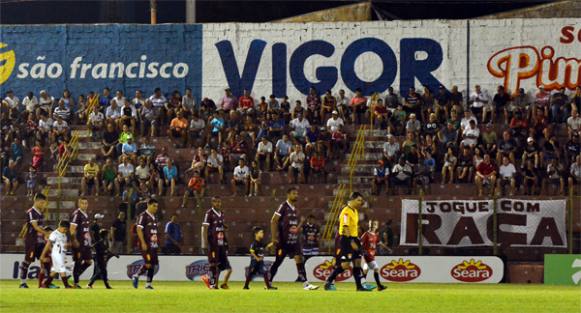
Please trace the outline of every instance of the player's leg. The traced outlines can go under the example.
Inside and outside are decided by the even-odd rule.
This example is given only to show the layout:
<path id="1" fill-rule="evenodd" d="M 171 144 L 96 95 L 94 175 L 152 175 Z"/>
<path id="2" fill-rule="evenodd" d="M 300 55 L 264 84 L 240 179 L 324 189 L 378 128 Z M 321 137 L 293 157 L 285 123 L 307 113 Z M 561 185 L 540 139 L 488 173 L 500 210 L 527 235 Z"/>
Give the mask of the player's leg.
<path id="1" fill-rule="evenodd" d="M 301 253 L 296 255 L 294 255 L 294 258 L 297 270 L 298 278 L 297 276 L 296 282 L 306 282 L 307 280 L 306 275 L 306 271 L 304 262 L 304 258 Z"/>
<path id="2" fill-rule="evenodd" d="M 137 273 L 132 276 L 132 284 L 134 288 L 138 288 L 139 280 L 139 276 L 145 275 L 148 271 L 148 269 L 153 266 L 151 266 L 151 256 L 148 250 L 144 252 L 142 252 L 142 257 L 144 261 L 144 263 L 140 268 Z"/>
<path id="3" fill-rule="evenodd" d="M 33 244 L 29 244 L 25 245 L 25 255 L 24 260 L 20 265 L 20 277 L 21 281 L 20 288 L 28 288 L 27 281 L 28 272 L 30 264 L 34 262 L 35 258 L 35 245 Z"/>
<path id="4" fill-rule="evenodd" d="M 387 288 L 386 286 L 381 283 L 379 272 L 380 269 L 376 261 L 371 261 L 373 262 L 368 263 L 370 269 L 374 270 L 373 271 L 374 278 L 377 285 L 378 291 L 381 291 Z"/>
<path id="5" fill-rule="evenodd" d="M 225 271 L 224 280 L 223 284 L 219 288 L 225 289 L 229 289 L 228 284 L 230 277 L 232 273 L 232 269 L 227 256 L 227 252 L 223 247 L 220 252 L 220 261 L 219 268 L 221 271 Z"/>
<path id="6" fill-rule="evenodd" d="M 68 282 L 69 276 L 70 276 L 67 269 L 65 265 L 65 255 L 59 254 L 53 254 L 52 256 L 51 254 L 52 260 L 52 264 L 51 273 L 50 275 L 53 279 L 58 274 L 59 274 L 65 288 L 72 288 L 72 287 Z"/>
<path id="7" fill-rule="evenodd" d="M 362 259 L 358 258 L 353 260 L 353 277 L 354 277 L 357 289 L 357 290 L 361 290 L 363 289 L 362 280 L 361 282 L 362 277 L 361 260 Z"/>
<path id="8" fill-rule="evenodd" d="M 283 262 L 286 256 L 287 256 L 287 252 L 282 245 L 278 245 L 280 246 L 277 246 L 276 251 L 275 261 L 272 265 L 270 269 L 270 280 L 272 284 L 272 282 L 278 270 L 278 269 Z"/>
<path id="9" fill-rule="evenodd" d="M 246 275 L 245 283 L 243 289 L 249 289 L 249 285 L 251 281 L 254 276 L 258 272 L 258 268 L 257 267 L 259 262 L 254 261 L 256 260 L 252 260 L 249 267 L 248 271 Z"/>
<path id="10" fill-rule="evenodd" d="M 152 284 L 153 279 L 155 271 L 155 267 L 160 265 L 159 264 L 158 258 L 157 254 L 157 252 L 155 249 L 151 249 L 150 252 L 151 258 L 151 262 L 149 267 L 147 270 L 147 274 L 146 289 L 153 289 Z"/>

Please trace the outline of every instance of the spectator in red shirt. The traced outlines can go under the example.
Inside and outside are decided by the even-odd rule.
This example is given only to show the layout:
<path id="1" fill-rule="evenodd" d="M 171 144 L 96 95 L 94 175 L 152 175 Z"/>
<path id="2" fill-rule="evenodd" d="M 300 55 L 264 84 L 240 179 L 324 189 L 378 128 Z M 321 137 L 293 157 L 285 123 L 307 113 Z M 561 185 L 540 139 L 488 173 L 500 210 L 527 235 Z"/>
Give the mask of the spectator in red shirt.
<path id="1" fill-rule="evenodd" d="M 351 109 L 353 113 L 352 118 L 352 122 L 355 124 L 361 124 L 363 119 L 363 115 L 364 115 L 367 109 L 366 105 L 367 103 L 367 99 L 362 94 L 361 89 L 357 88 L 355 91 L 355 96 L 352 98 L 350 103 Z"/>
<path id="2" fill-rule="evenodd" d="M 188 127 L 188 123 L 187 119 L 183 117 L 183 111 L 179 110 L 176 117 L 171 120 L 170 124 L 170 128 L 168 133 L 171 137 L 182 141 L 182 147 L 186 148 L 185 147 L 187 143 Z"/>
<path id="3" fill-rule="evenodd" d="M 185 209 L 187 202 L 188 198 L 193 196 L 196 200 L 196 205 L 199 209 L 201 202 L 201 200 L 204 195 L 205 191 L 205 180 L 200 176 L 200 172 L 194 171 L 193 175 L 190 179 L 186 190 L 183 196 L 181 207 Z"/>
<path id="4" fill-rule="evenodd" d="M 238 102 L 239 107 L 242 112 L 251 114 L 253 112 L 254 108 L 254 99 L 250 96 L 250 92 L 248 90 L 244 90 L 243 95 L 239 97 Z"/>
<path id="5" fill-rule="evenodd" d="M 496 184 L 496 177 L 497 173 L 495 165 L 491 161 L 489 154 L 485 154 L 482 162 L 476 167 L 475 182 L 477 186 L 478 190 L 478 196 L 481 197 L 483 196 L 483 186 L 488 184 L 491 189 L 491 194 L 495 193 L 494 192 L 494 188 Z"/>
<path id="6" fill-rule="evenodd" d="M 386 107 L 383 102 L 381 98 L 377 99 L 376 104 L 373 109 L 373 118 L 375 127 L 377 127 L 381 129 L 385 129 L 387 128 L 387 124 L 388 112 Z"/>
<path id="7" fill-rule="evenodd" d="M 326 159 L 325 158 L 319 151 L 315 151 L 314 155 L 311 157 L 309 162 L 310 164 L 310 169 L 313 176 L 314 177 L 315 175 L 323 178 L 324 183 L 327 183 L 327 172 L 325 167 L 326 163 Z"/>

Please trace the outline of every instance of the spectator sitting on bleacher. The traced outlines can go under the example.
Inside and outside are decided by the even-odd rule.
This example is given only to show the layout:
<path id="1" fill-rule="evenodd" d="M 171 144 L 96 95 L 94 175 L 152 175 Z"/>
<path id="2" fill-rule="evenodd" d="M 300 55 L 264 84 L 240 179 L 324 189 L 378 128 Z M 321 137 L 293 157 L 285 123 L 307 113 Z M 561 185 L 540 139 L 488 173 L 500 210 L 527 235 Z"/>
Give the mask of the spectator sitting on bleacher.
<path id="1" fill-rule="evenodd" d="M 290 155 L 292 147 L 292 143 L 289 138 L 287 134 L 284 134 L 281 139 L 278 140 L 275 146 L 274 160 L 276 165 L 276 170 L 284 170 L 287 163 L 287 160 Z"/>
<path id="2" fill-rule="evenodd" d="M 37 109 L 38 107 L 38 100 L 37 98 L 32 91 L 31 91 L 27 93 L 26 97 L 23 98 L 22 103 L 26 112 L 31 113 L 38 113 Z"/>
<path id="3" fill-rule="evenodd" d="M 516 176 L 517 172 L 516 168 L 513 163 L 511 163 L 508 157 L 504 156 L 502 159 L 502 163 L 499 169 L 499 175 L 498 184 L 497 188 L 499 193 L 502 193 L 506 185 L 510 185 L 509 196 L 513 196 L 515 194 L 516 186 Z"/>
<path id="4" fill-rule="evenodd" d="M 110 195 L 116 194 L 115 186 L 116 188 L 116 181 L 117 175 L 116 170 L 111 158 L 107 158 L 101 170 L 101 176 L 102 180 L 101 182 L 102 190 Z"/>
<path id="5" fill-rule="evenodd" d="M 137 90 L 136 89 L 134 98 L 131 101 L 131 103 L 136 110 L 138 110 L 144 106 L 146 101 L 147 100 L 143 97 L 143 93 L 141 90 Z"/>
<path id="6" fill-rule="evenodd" d="M 177 113 L 176 117 L 171 120 L 170 128 L 167 134 L 174 138 L 182 141 L 181 147 L 185 149 L 187 142 L 187 135 L 188 123 L 187 119 L 183 117 L 183 113 L 180 109 Z"/>
<path id="7" fill-rule="evenodd" d="M 177 168 L 173 163 L 172 159 L 168 159 L 167 164 L 163 168 L 163 177 L 158 180 L 158 196 L 162 196 L 164 191 L 164 187 L 170 187 L 170 193 L 169 195 L 173 197 L 175 194 L 175 187 L 177 183 L 178 177 L 178 172 Z"/>
<path id="8" fill-rule="evenodd" d="M 133 137 L 128 137 L 126 143 L 122 144 L 121 153 L 129 158 L 132 163 L 135 163 L 137 156 L 137 146 L 134 141 Z"/>
<path id="9" fill-rule="evenodd" d="M 300 142 L 305 142 L 305 138 L 307 131 L 307 130 L 310 126 L 310 124 L 308 120 L 304 118 L 302 113 L 298 113 L 296 118 L 292 120 L 291 121 L 289 125 L 292 129 L 291 133 L 292 137 Z"/>
<path id="10" fill-rule="evenodd" d="M 543 180 L 544 185 L 544 189 L 547 194 L 550 194 L 548 187 L 553 187 L 558 186 L 558 195 L 564 195 L 564 172 L 563 174 L 564 169 L 562 165 L 558 163 L 558 159 L 553 157 L 547 165 L 546 170 L 546 180 Z"/>
<path id="11" fill-rule="evenodd" d="M 470 126 L 470 122 L 473 121 L 474 121 L 475 124 L 478 125 L 478 121 L 477 119 L 470 110 L 466 110 L 465 112 L 464 110 L 464 116 L 460 121 L 460 131 L 462 132 L 467 128 Z"/>
<path id="12" fill-rule="evenodd" d="M 139 184 L 145 184 L 146 188 L 151 190 L 152 186 L 154 182 L 153 182 L 150 165 L 147 162 L 145 157 L 140 157 L 138 161 L 139 163 L 135 170 L 135 176 Z"/>
<path id="13" fill-rule="evenodd" d="M 457 177 L 456 182 L 470 182 L 474 175 L 474 157 L 472 154 L 472 149 L 467 146 L 466 147 L 462 147 L 461 152 L 457 159 L 456 176 Z"/>
<path id="14" fill-rule="evenodd" d="M 288 178 L 289 184 L 297 184 L 304 181 L 304 167 L 305 155 L 302 150 L 302 146 L 300 144 L 296 144 L 293 151 L 287 160 L 288 166 Z M 287 163 L 282 166 L 286 167 Z"/>
<path id="15" fill-rule="evenodd" d="M 41 90 L 39 93 L 39 106 L 40 110 L 44 111 L 45 113 L 50 114 L 52 113 L 52 108 L 55 102 L 55 98 L 49 95 L 48 94 L 46 90 Z"/>
<path id="16" fill-rule="evenodd" d="M 490 155 L 484 154 L 483 161 L 479 163 L 476 167 L 476 174 L 474 180 L 477 186 L 478 190 L 478 196 L 481 197 L 483 196 L 483 185 L 489 185 L 491 190 L 491 195 L 494 194 L 494 189 L 496 185 L 497 173 L 495 165 L 491 161 Z"/>
<path id="17" fill-rule="evenodd" d="M 332 91 L 331 90 L 327 90 L 325 94 L 322 98 L 321 105 L 321 111 L 320 115 L 323 120 L 323 121 L 328 120 L 332 112 L 337 110 L 337 102 L 336 98 L 332 95 Z"/>
<path id="18" fill-rule="evenodd" d="M 262 171 L 260 170 L 259 165 L 257 161 L 252 161 L 249 170 L 250 170 L 249 181 L 249 186 L 248 197 L 254 196 L 258 196 L 261 184 L 261 175 Z"/>
<path id="19" fill-rule="evenodd" d="M 406 126 L 405 129 L 407 133 L 411 132 L 417 135 L 420 132 L 421 128 L 421 124 L 419 120 L 418 121 L 415 113 L 411 113 L 409 116 L 409 120 L 406 122 Z"/>
<path id="20" fill-rule="evenodd" d="M 407 189 L 407 193 L 410 194 L 411 192 L 411 180 L 413 173 L 411 166 L 406 162 L 405 158 L 400 157 L 399 162 L 392 167 L 390 178 L 390 185 L 395 188 L 399 186 L 405 187 Z"/>
<path id="21" fill-rule="evenodd" d="M 103 134 L 101 144 L 102 144 L 101 149 L 102 156 L 105 158 L 112 158 L 116 157 L 116 148 L 119 141 L 119 133 L 116 129 L 114 123 L 107 123 L 105 132 Z"/>
<path id="22" fill-rule="evenodd" d="M 310 173 L 313 177 L 317 176 L 322 177 L 324 183 L 327 183 L 327 177 L 326 160 L 323 154 L 317 149 L 316 151 L 315 149 L 314 155 L 310 157 L 309 163 L 310 167 Z"/>
<path id="23" fill-rule="evenodd" d="M 225 91 L 225 95 L 221 98 L 218 104 L 218 109 L 221 110 L 225 111 L 227 113 L 232 110 L 236 110 L 237 106 L 238 105 L 237 100 L 232 93 L 230 88 L 227 88 L 223 91 Z"/>
<path id="24" fill-rule="evenodd" d="M 10 117 L 17 116 L 19 112 L 20 104 L 20 99 L 16 96 L 14 94 L 12 90 L 8 90 L 6 93 L 6 97 L 2 100 L 2 105 L 8 109 L 8 114 Z"/>
<path id="25" fill-rule="evenodd" d="M 119 135 L 117 148 L 117 152 L 120 154 L 122 153 L 122 149 L 123 145 L 127 143 L 130 138 L 134 140 L 134 136 L 127 125 L 123 125 L 122 127 L 122 131 Z"/>
<path id="26" fill-rule="evenodd" d="M 381 195 L 381 190 L 384 185 L 386 193 L 387 194 L 389 190 L 389 167 L 384 164 L 386 163 L 382 160 L 378 160 L 377 166 L 373 168 L 372 194 L 377 195 Z"/>
<path id="27" fill-rule="evenodd" d="M 273 147 L 272 142 L 269 141 L 267 137 L 262 137 L 261 141 L 259 142 L 257 147 L 255 159 L 259 166 L 260 170 L 271 171 L 271 160 L 273 153 Z"/>
<path id="28" fill-rule="evenodd" d="M 89 130 L 91 130 L 93 139 L 97 139 L 100 138 L 101 132 L 103 131 L 104 121 L 105 119 L 103 113 L 100 112 L 98 106 L 93 106 L 92 111 L 89 115 L 87 123 L 89 128 Z"/>
<path id="29" fill-rule="evenodd" d="M 367 98 L 363 96 L 360 88 L 355 89 L 355 95 L 351 99 L 350 103 L 350 107 L 352 114 L 352 124 L 360 124 L 364 123 L 363 118 L 367 110 L 366 103 L 367 105 Z"/>
<path id="30" fill-rule="evenodd" d="M 182 200 L 181 208 L 185 208 L 187 204 L 188 198 L 193 196 L 196 200 L 196 207 L 199 208 L 201 207 L 201 202 L 202 198 L 205 194 L 205 180 L 200 176 L 200 172 L 194 170 L 193 176 L 189 180 L 185 191 Z"/>
<path id="31" fill-rule="evenodd" d="M 307 95 L 306 102 L 307 112 L 306 117 L 311 123 L 316 125 L 320 124 L 321 118 L 320 114 L 321 112 L 321 100 L 318 92 L 315 87 L 311 86 L 309 89 L 309 94 Z"/>
<path id="32" fill-rule="evenodd" d="M 581 118 L 578 113 L 577 109 L 573 109 L 571 113 L 571 116 L 567 119 L 567 123 L 568 134 L 570 138 L 573 134 L 579 133 L 581 130 Z"/>
<path id="33" fill-rule="evenodd" d="M 478 142 L 478 140 L 480 136 L 480 131 L 478 127 L 476 127 L 476 124 L 474 120 L 471 120 L 469 126 L 463 130 L 463 138 L 461 142 L 461 146 L 468 146 L 472 148 L 474 148 Z"/>
<path id="34" fill-rule="evenodd" d="M 99 196 L 99 165 L 95 161 L 93 157 L 91 157 L 88 162 L 84 165 L 83 170 L 83 176 L 81 180 L 81 196 L 85 196 L 89 194 L 89 188 L 94 185 L 95 189 L 95 196 Z"/>
<path id="35" fill-rule="evenodd" d="M 53 120 L 49 117 L 47 113 L 42 112 L 41 116 L 40 114 L 40 119 L 38 123 L 38 132 L 36 136 L 39 141 L 47 143 L 46 139 L 49 138 L 48 142 L 49 144 L 54 143 L 54 139 L 52 130 Z"/>
<path id="36" fill-rule="evenodd" d="M 218 151 L 214 148 L 212 148 L 208 157 L 206 161 L 205 174 L 205 178 L 209 180 L 209 173 L 217 172 L 219 176 L 219 182 L 224 184 L 224 159 L 222 155 L 218 153 Z"/>
<path id="37" fill-rule="evenodd" d="M 540 178 L 532 160 L 527 160 L 525 165 L 522 169 L 524 195 L 532 195 L 536 194 L 536 190 L 538 186 Z"/>
<path id="38" fill-rule="evenodd" d="M 381 98 L 378 98 L 373 108 L 372 115 L 373 113 L 373 122 L 376 128 L 382 129 L 382 130 L 387 128 L 388 124 L 387 119 L 388 121 L 388 111 Z"/>
<path id="39" fill-rule="evenodd" d="M 501 161 L 502 156 L 508 156 L 510 160 L 514 163 L 515 159 L 515 157 L 514 153 L 515 153 L 517 148 L 517 144 L 516 142 L 512 137 L 509 131 L 504 131 L 503 134 L 503 138 L 499 141 L 498 146 L 498 150 L 496 160 L 499 164 Z"/>
<path id="40" fill-rule="evenodd" d="M 57 120 L 53 123 L 52 128 L 53 133 L 52 137 L 54 138 L 53 141 L 57 141 L 59 139 L 68 139 L 69 131 L 69 126 L 67 122 L 60 116 L 57 115 Z"/>
<path id="41" fill-rule="evenodd" d="M 580 153 L 581 155 L 581 144 L 579 138 L 579 133 L 573 133 L 570 138 L 565 145 L 565 158 L 567 163 L 574 163 L 576 158 Z"/>
<path id="42" fill-rule="evenodd" d="M 118 120 L 120 125 L 125 125 L 123 124 L 130 126 L 131 132 L 135 132 L 136 128 L 137 118 L 137 110 L 131 102 L 124 100 L 123 105 L 120 110 L 121 110 L 121 114 Z"/>
<path id="43" fill-rule="evenodd" d="M 115 188 L 117 193 L 116 195 L 117 197 L 126 190 L 133 187 L 134 171 L 134 166 L 129 162 L 129 158 L 123 155 L 120 158 L 120 163 L 117 170 L 118 174 L 115 183 Z"/>
<path id="44" fill-rule="evenodd" d="M 111 102 L 109 106 L 105 109 L 105 118 L 106 118 L 108 122 L 115 123 L 115 125 L 119 125 L 118 120 L 121 116 L 121 109 L 119 106 L 117 101 L 115 101 L 111 100 Z"/>
<path id="45" fill-rule="evenodd" d="M 243 92 L 243 95 L 239 97 L 238 102 L 239 107 L 238 109 L 242 112 L 246 114 L 253 114 L 254 112 L 255 101 L 254 100 L 250 95 L 249 91 L 245 89 Z"/>
<path id="46" fill-rule="evenodd" d="M 581 184 L 581 155 L 577 155 L 575 159 L 575 162 L 571 164 L 569 171 L 570 176 L 569 176 L 568 180 L 568 184 L 570 188 L 572 188 L 577 185 Z"/>
<path id="47" fill-rule="evenodd" d="M 154 94 L 151 95 L 148 99 L 152 104 L 155 115 L 158 120 L 157 125 L 161 125 L 162 124 L 158 121 L 162 121 L 165 119 L 166 115 L 165 108 L 168 102 L 164 95 L 162 94 L 161 89 L 158 87 L 154 89 Z"/>
<path id="48" fill-rule="evenodd" d="M 197 147 L 205 145 L 206 134 L 205 130 L 206 126 L 205 120 L 201 118 L 197 111 L 192 114 L 192 119 L 190 122 L 189 129 L 188 140 L 192 147 Z"/>
<path id="49" fill-rule="evenodd" d="M 146 100 L 141 108 L 140 107 L 139 113 L 141 129 L 141 135 L 147 137 L 154 137 L 157 131 L 159 120 L 159 115 L 158 111 L 153 106 L 152 101 Z"/>
<path id="50" fill-rule="evenodd" d="M 41 142 L 37 140 L 31 150 L 32 156 L 32 161 L 31 165 L 35 170 L 39 171 L 41 168 L 43 163 L 43 159 L 44 153 L 42 147 Z"/>
<path id="51" fill-rule="evenodd" d="M 2 178 L 4 185 L 5 192 L 5 196 L 14 195 L 19 185 L 18 174 L 16 168 L 16 164 L 13 160 L 9 160 L 8 165 L 5 166 L 2 171 Z"/>
<path id="52" fill-rule="evenodd" d="M 222 133 L 225 125 L 224 117 L 223 119 L 224 111 L 222 110 L 218 110 L 217 114 L 212 114 L 212 112 L 209 116 L 209 125 L 211 129 L 208 140 L 207 141 L 208 143 L 215 139 L 217 139 L 217 144 L 220 145 L 222 144 L 223 137 Z"/>
<path id="53" fill-rule="evenodd" d="M 244 190 L 244 194 L 247 194 L 249 192 L 250 174 L 250 169 L 246 166 L 244 158 L 240 158 L 238 162 L 238 166 L 235 167 L 233 171 L 233 176 L 231 180 L 232 196 L 236 196 L 237 185 L 243 185 L 245 189 Z"/>
<path id="54" fill-rule="evenodd" d="M 441 183 L 444 184 L 450 183 L 450 184 L 454 182 L 456 167 L 458 160 L 456 156 L 452 147 L 448 147 L 448 149 L 444 157 L 444 163 L 442 167 L 441 174 Z M 463 151 L 464 150 L 468 150 L 468 147 L 464 147 Z"/>
<path id="55" fill-rule="evenodd" d="M 192 160 L 190 168 L 185 172 L 189 172 L 192 171 L 196 172 L 196 171 L 201 173 L 204 168 L 206 164 L 206 158 L 204 150 L 202 147 L 198 147 L 196 150 Z"/>

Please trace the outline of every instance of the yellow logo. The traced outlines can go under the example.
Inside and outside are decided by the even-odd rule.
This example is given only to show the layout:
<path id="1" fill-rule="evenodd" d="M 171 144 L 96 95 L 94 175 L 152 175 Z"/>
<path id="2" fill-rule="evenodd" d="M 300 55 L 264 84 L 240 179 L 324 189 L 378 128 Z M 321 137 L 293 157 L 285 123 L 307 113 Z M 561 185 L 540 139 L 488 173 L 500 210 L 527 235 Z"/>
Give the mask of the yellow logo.
<path id="1" fill-rule="evenodd" d="M 8 51 L 0 53 L 0 85 L 2 85 L 11 75 L 15 65 L 16 61 L 15 53 L 12 49 Z M 0 41 L 0 50 L 8 46 Z"/>

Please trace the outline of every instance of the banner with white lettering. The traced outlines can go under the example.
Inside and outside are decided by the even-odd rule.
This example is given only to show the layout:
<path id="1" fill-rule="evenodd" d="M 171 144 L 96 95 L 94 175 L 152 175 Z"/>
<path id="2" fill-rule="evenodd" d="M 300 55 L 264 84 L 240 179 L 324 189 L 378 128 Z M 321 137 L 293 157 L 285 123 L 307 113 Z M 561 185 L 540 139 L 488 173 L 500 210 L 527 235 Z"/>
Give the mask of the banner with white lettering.
<path id="1" fill-rule="evenodd" d="M 401 245 L 414 246 L 418 245 L 419 239 L 418 225 L 422 225 L 422 241 L 424 246 L 469 247 L 482 246 L 492 246 L 494 237 L 493 200 L 450 200 L 436 201 L 426 200 L 421 203 L 422 209 L 421 223 L 419 223 L 420 215 L 419 200 L 403 199 L 402 203 L 401 226 Z M 538 200 L 498 199 L 497 204 L 497 239 L 500 247 L 517 246 L 542 247 L 556 247 L 567 248 L 565 216 L 566 212 L 566 200 Z"/>

